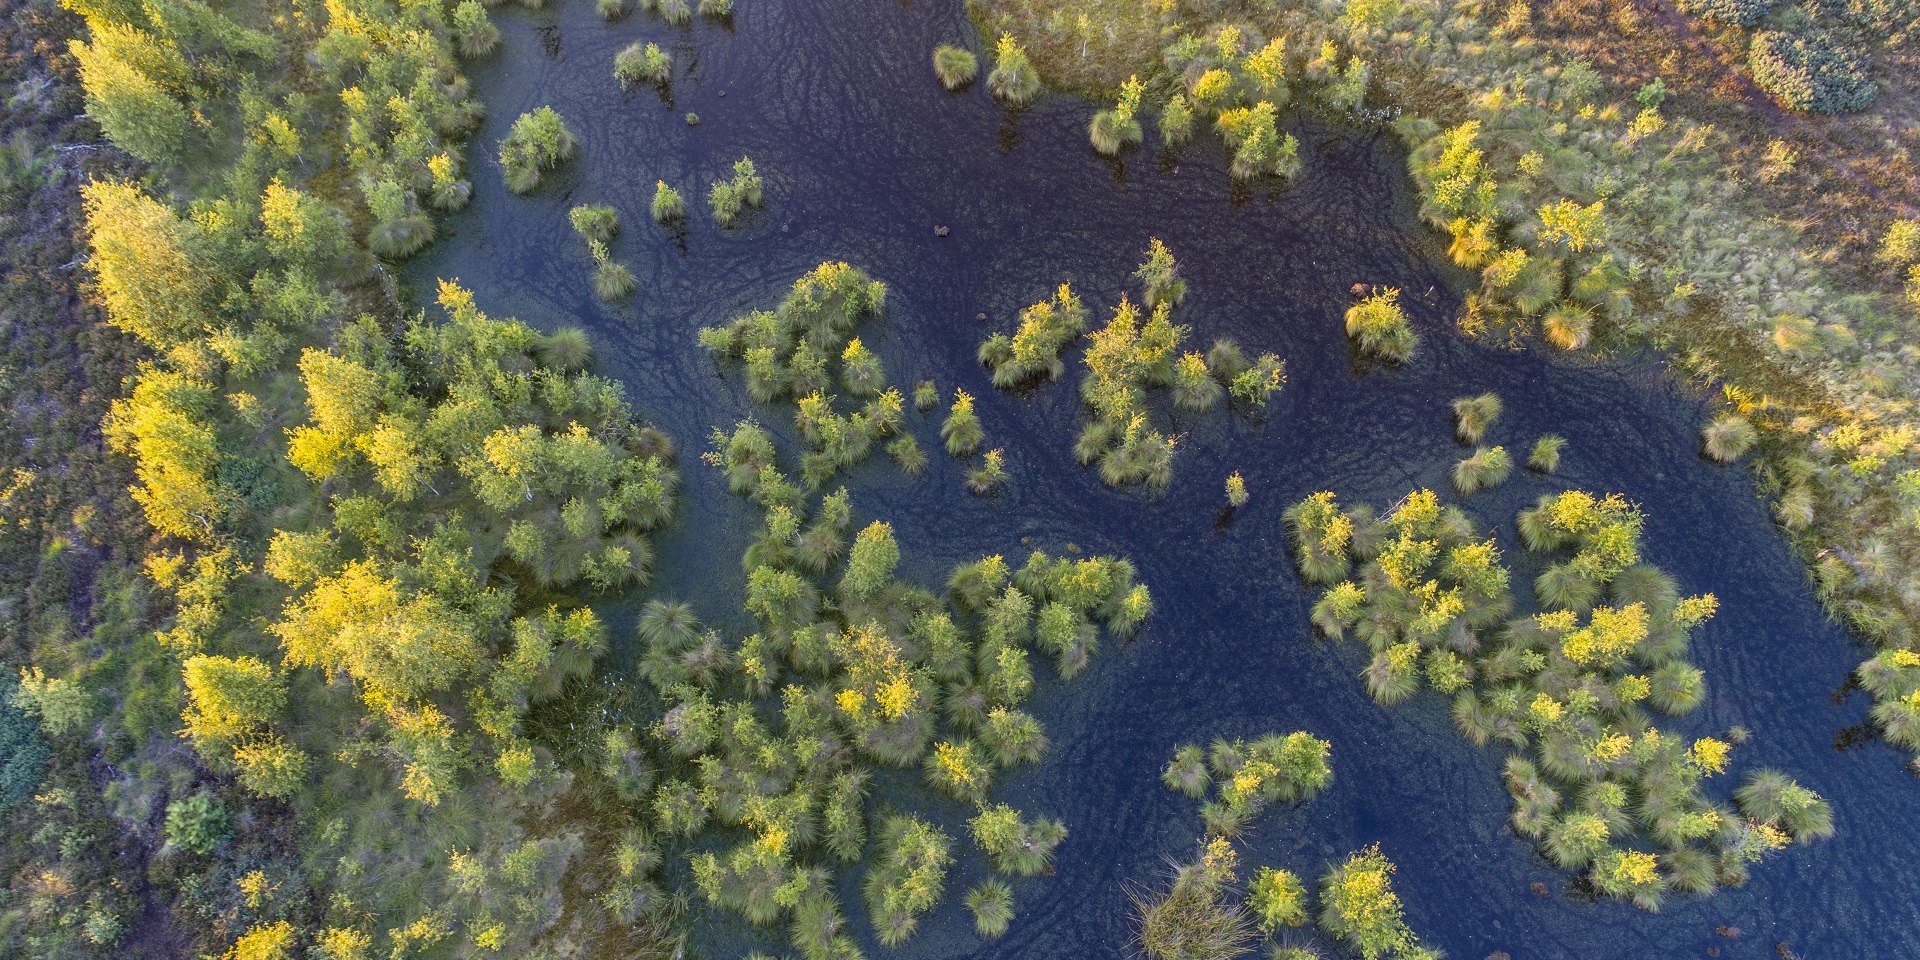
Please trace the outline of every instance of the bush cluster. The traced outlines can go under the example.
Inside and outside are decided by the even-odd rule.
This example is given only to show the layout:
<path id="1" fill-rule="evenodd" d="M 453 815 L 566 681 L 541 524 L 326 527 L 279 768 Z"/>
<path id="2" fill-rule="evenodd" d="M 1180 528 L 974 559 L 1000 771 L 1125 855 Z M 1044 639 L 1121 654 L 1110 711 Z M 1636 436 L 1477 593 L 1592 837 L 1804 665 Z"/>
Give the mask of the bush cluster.
<path id="1" fill-rule="evenodd" d="M 1799 33 L 1762 31 L 1754 35 L 1749 52 L 1749 67 L 1757 84 L 1784 105 L 1797 110 L 1830 114 L 1850 113 L 1866 109 L 1876 100 L 1877 92 L 1865 53 L 1842 48 L 1834 36 L 1821 30 Z"/>

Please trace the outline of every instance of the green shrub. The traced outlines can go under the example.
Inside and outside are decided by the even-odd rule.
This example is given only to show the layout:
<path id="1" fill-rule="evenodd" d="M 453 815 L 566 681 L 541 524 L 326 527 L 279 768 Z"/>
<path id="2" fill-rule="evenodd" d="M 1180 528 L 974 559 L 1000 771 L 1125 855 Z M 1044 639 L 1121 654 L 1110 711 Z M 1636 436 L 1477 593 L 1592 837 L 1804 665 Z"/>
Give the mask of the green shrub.
<path id="1" fill-rule="evenodd" d="M 1004 882 L 996 879 L 984 880 L 967 894 L 964 902 L 975 918 L 976 933 L 985 938 L 994 938 L 1005 934 L 1013 918 L 1013 901 L 1011 888 Z"/>
<path id="2" fill-rule="evenodd" d="M 593 204 L 574 206 L 569 212 L 569 221 L 574 230 L 585 240 L 606 244 L 612 241 L 618 230 L 618 214 L 611 206 Z"/>
<path id="3" fill-rule="evenodd" d="M 0 813 L 4 813 L 31 794 L 40 781 L 49 749 L 34 718 L 12 702 L 18 681 L 9 674 L 0 671 Z"/>
<path id="4" fill-rule="evenodd" d="M 218 799 L 208 793 L 202 792 L 181 800 L 172 801 L 167 808 L 164 831 L 167 842 L 189 853 L 202 855 L 210 853 L 228 838 L 232 829 L 228 813 Z"/>
<path id="5" fill-rule="evenodd" d="M 1706 19 L 1745 27 L 1755 25 L 1773 9 L 1776 0 L 1679 0 L 1680 9 Z"/>
<path id="6" fill-rule="evenodd" d="M 1864 53 L 1839 48 L 1837 39 L 1822 30 L 1803 33 L 1762 31 L 1754 35 L 1749 52 L 1749 68 L 1756 83 L 1784 105 L 1797 110 L 1830 114 L 1849 113 L 1866 109 L 1878 96 Z"/>

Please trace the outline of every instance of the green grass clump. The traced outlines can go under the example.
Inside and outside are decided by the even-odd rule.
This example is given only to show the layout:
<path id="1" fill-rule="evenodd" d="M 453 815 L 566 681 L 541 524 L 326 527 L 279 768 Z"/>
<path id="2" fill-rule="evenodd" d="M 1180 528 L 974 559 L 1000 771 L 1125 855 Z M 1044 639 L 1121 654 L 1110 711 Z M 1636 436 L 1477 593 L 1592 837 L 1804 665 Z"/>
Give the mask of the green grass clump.
<path id="1" fill-rule="evenodd" d="M 1089 138 L 1096 151 L 1107 156 L 1118 155 L 1122 150 L 1140 144 L 1143 134 L 1142 127 L 1135 115 L 1139 106 L 1144 87 L 1135 76 L 1122 86 L 1117 103 L 1113 108 L 1097 112 L 1089 124 Z"/>
<path id="2" fill-rule="evenodd" d="M 1529 469 L 1537 472 L 1550 474 L 1556 472 L 1559 466 L 1562 454 L 1567 442 L 1565 438 L 1554 434 L 1549 434 L 1538 438 L 1531 451 L 1527 463 Z"/>
<path id="3" fill-rule="evenodd" d="M 1725 463 L 1738 459 L 1750 450 L 1758 438 L 1757 431 L 1751 422 L 1737 414 L 1728 413 L 1715 418 L 1702 432 L 1702 450 L 1705 455 L 1716 462 Z"/>
<path id="4" fill-rule="evenodd" d="M 1502 402 L 1496 394 L 1489 392 L 1473 397 L 1455 399 L 1451 405 L 1456 427 L 1456 436 L 1462 443 L 1471 444 L 1478 443 L 1502 412 Z"/>
<path id="5" fill-rule="evenodd" d="M 1236 470 L 1226 478 L 1225 485 L 1226 498 L 1230 506 L 1236 509 L 1245 506 L 1249 499 L 1249 495 L 1244 477 Z"/>
<path id="6" fill-rule="evenodd" d="M 1041 82 L 1024 49 L 1010 32 L 1001 35 L 996 45 L 995 64 L 987 79 L 988 90 L 1002 102 L 1012 106 L 1024 106 L 1040 93 Z"/>
<path id="7" fill-rule="evenodd" d="M 911 816 L 897 815 L 884 821 L 877 837 L 879 849 L 870 862 L 863 888 L 876 938 L 885 946 L 896 947 L 915 933 L 919 917 L 937 903 L 943 891 L 946 872 L 952 861 L 950 838 L 936 827 Z"/>
<path id="8" fill-rule="evenodd" d="M 604 205 L 578 205 L 569 210 L 569 221 L 574 230 L 586 241 L 607 244 L 613 240 L 618 230 L 618 214 L 612 207 Z"/>
<path id="9" fill-rule="evenodd" d="M 944 88 L 955 92 L 973 82 L 978 73 L 978 60 L 971 51 L 949 44 L 941 44 L 935 48 L 932 60 L 934 72 Z"/>
<path id="10" fill-rule="evenodd" d="M 637 41 L 618 52 L 615 57 L 613 71 L 616 78 L 627 84 L 649 83 L 663 88 L 670 84 L 672 75 L 672 56 L 654 43 L 642 43 Z"/>
<path id="11" fill-rule="evenodd" d="M 717 21 L 725 21 L 732 17 L 734 10 L 734 0 L 699 0 L 697 8 L 699 14 Z"/>
<path id="12" fill-rule="evenodd" d="M 593 282 L 596 295 L 602 300 L 611 302 L 622 299 L 632 294 L 637 289 L 637 282 L 628 267 L 621 263 L 610 261 L 601 261 L 596 265 Z"/>
<path id="13" fill-rule="evenodd" d="M 1256 936 L 1251 917 L 1230 888 L 1235 878 L 1235 853 L 1223 838 L 1215 838 L 1196 861 L 1177 867 L 1165 891 L 1129 890 L 1136 927 L 1134 945 L 1151 960 L 1227 960 L 1241 955 Z"/>
<path id="14" fill-rule="evenodd" d="M 605 20 L 609 22 L 619 20 L 628 13 L 628 7 L 627 0 L 596 0 L 595 4 L 597 13 Z"/>
<path id="15" fill-rule="evenodd" d="M 544 106 L 520 116 L 512 126 L 507 137 L 500 142 L 498 159 L 504 169 L 507 186 L 512 192 L 525 194 L 538 187 L 545 173 L 559 163 L 571 159 L 578 149 L 578 141 L 558 113 Z"/>
<path id="16" fill-rule="evenodd" d="M 1054 851 L 1067 835 L 1067 828 L 1057 820 L 1046 818 L 1028 821 L 1005 803 L 982 807 L 979 814 L 968 823 L 975 841 L 988 856 L 995 871 L 1014 876 L 1037 876 L 1051 871 Z"/>
<path id="17" fill-rule="evenodd" d="M 1418 338 L 1398 301 L 1400 290 L 1389 288 L 1364 299 L 1348 309 L 1344 318 L 1347 334 L 1364 354 L 1395 363 L 1405 363 L 1410 359 L 1418 343 Z"/>
<path id="18" fill-rule="evenodd" d="M 977 934 L 984 938 L 996 938 L 1007 932 L 1014 915 L 1012 890 L 1004 881 L 988 878 L 970 890 L 965 899 L 965 904 L 973 915 Z"/>
<path id="19" fill-rule="evenodd" d="M 763 182 L 750 158 L 742 157 L 733 167 L 733 177 L 728 180 L 714 180 L 709 191 L 709 203 L 716 222 L 723 228 L 731 228 L 746 208 L 761 208 L 764 200 Z"/>
<path id="20" fill-rule="evenodd" d="M 1512 467 L 1511 459 L 1504 447 L 1496 445 L 1492 447 L 1480 447 L 1470 456 L 1457 462 L 1452 472 L 1452 480 L 1459 493 L 1467 495 L 1501 484 L 1508 478 Z"/>
<path id="21" fill-rule="evenodd" d="M 680 192 L 662 181 L 656 181 L 656 189 L 651 202 L 650 215 L 657 224 L 666 225 L 683 221 L 685 214 L 685 202 Z"/>
<path id="22" fill-rule="evenodd" d="M 1550 344 L 1562 350 L 1571 351 L 1585 348 L 1590 343 L 1593 324 L 1593 311 L 1588 307 L 1566 302 L 1561 302 L 1548 309 L 1541 321 L 1543 334 Z"/>
<path id="23" fill-rule="evenodd" d="M 960 457 L 969 455 L 977 450 L 984 438 L 984 434 L 977 416 L 974 412 L 974 398 L 963 389 L 956 389 L 948 414 L 941 427 L 940 434 L 950 456 Z"/>
<path id="24" fill-rule="evenodd" d="M 980 465 L 969 472 L 967 484 L 969 490 L 978 495 L 987 495 L 997 492 L 1004 484 L 1007 476 L 1004 465 L 1004 455 L 1002 450 L 995 449 L 984 452 Z"/>
<path id="25" fill-rule="evenodd" d="M 931 380 L 921 380 L 916 383 L 912 396 L 914 406 L 917 411 L 924 412 L 931 410 L 939 404 L 939 392 L 935 383 Z"/>
<path id="26" fill-rule="evenodd" d="M 1771 769 L 1761 769 L 1750 774 L 1745 784 L 1735 792 L 1735 799 L 1744 815 L 1761 823 L 1775 824 L 1801 843 L 1832 837 L 1835 833 L 1830 805 L 1816 793 L 1801 786 L 1785 773 Z"/>

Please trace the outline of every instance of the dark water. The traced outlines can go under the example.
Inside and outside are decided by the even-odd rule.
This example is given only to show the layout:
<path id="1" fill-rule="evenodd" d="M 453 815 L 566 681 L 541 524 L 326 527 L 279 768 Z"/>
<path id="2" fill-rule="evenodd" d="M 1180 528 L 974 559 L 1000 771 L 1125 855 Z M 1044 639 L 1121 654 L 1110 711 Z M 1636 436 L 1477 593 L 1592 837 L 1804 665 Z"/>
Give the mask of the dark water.
<path id="1" fill-rule="evenodd" d="M 1865 696 L 1831 700 L 1861 653 L 1824 617 L 1746 477 L 1695 457 L 1703 403 L 1647 365 L 1590 366 L 1469 346 L 1447 331 L 1462 285 L 1414 219 L 1402 154 L 1386 134 L 1296 125 L 1306 168 L 1295 190 L 1237 196 L 1211 143 L 1167 161 L 1152 144 L 1114 166 L 1086 146 L 1087 103 L 1057 96 L 1010 117 L 979 89 L 946 95 L 926 62 L 936 42 L 974 42 L 959 2 L 904 6 L 879 0 L 748 0 L 733 26 L 672 30 L 643 17 L 608 26 L 577 0 L 551 13 L 505 15 L 505 48 L 475 74 L 492 114 L 473 147 L 477 202 L 412 274 L 462 278 L 488 310 L 545 326 L 584 324 L 601 344 L 600 365 L 682 443 L 687 477 L 684 517 L 663 539 L 658 592 L 692 599 L 712 622 L 740 627 L 738 555 L 758 517 L 694 457 L 711 429 L 750 415 L 784 427 L 786 409 L 758 407 L 692 343 L 695 329 L 776 301 L 793 278 L 824 259 L 849 259 L 891 284 L 888 317 L 861 332 L 903 388 L 924 376 L 975 393 L 990 445 L 1005 447 L 1013 481 L 992 501 L 962 493 L 962 466 L 938 453 L 937 417 L 908 416 L 934 462 L 919 479 L 904 478 L 878 454 L 852 478 L 858 515 L 891 520 L 908 557 L 902 574 L 926 580 L 985 552 L 1024 556 L 1023 544 L 1129 555 L 1157 596 L 1159 611 L 1137 641 L 1108 644 L 1081 680 L 1044 686 L 1032 705 L 1056 740 L 1047 763 L 1003 778 L 995 797 L 1070 825 L 1055 877 L 1016 882 L 1017 921 L 1001 941 L 977 941 L 959 896 L 984 870 L 968 847 L 946 900 L 898 956 L 1084 958 L 1127 953 L 1126 882 L 1151 879 L 1200 835 L 1196 805 L 1159 787 L 1156 773 L 1178 743 L 1303 728 L 1333 742 L 1334 785 L 1302 809 L 1271 813 L 1256 824 L 1246 859 L 1317 878 L 1327 861 L 1376 840 L 1394 861 L 1411 925 L 1454 958 L 1553 958 L 1770 957 L 1783 939 L 1807 959 L 1920 956 L 1920 787 L 1883 744 L 1836 753 L 1835 738 L 1865 717 Z M 1510 807 L 1498 776 L 1503 754 L 1460 741 L 1437 697 L 1383 710 L 1362 692 L 1359 649 L 1313 640 L 1281 530 L 1281 509 L 1316 488 L 1380 504 L 1419 484 L 1444 490 L 1455 458 L 1446 402 L 1490 388 L 1508 403 L 1492 437 L 1523 458 L 1534 437 L 1551 429 L 1571 440 L 1559 477 L 1526 474 L 1468 505 L 1513 545 L 1512 514 L 1542 492 L 1569 486 L 1625 493 L 1649 514 L 1645 552 L 1691 592 L 1717 592 L 1722 611 L 1696 642 L 1711 692 L 1701 711 L 1670 726 L 1695 735 L 1742 725 L 1754 732 L 1719 794 L 1756 765 L 1779 765 L 1834 801 L 1839 838 L 1759 864 L 1749 886 L 1707 899 L 1674 896 L 1660 915 L 1582 897 L 1524 841 L 1500 835 Z M 1077 420 L 1073 377 L 1026 398 L 995 392 L 972 358 L 979 339 L 1067 280 L 1104 319 L 1151 234 L 1171 244 L 1192 286 L 1181 316 L 1199 349 L 1220 335 L 1288 358 L 1290 381 L 1259 426 L 1218 411 L 1176 421 L 1183 436 L 1173 488 L 1155 501 L 1108 490 L 1069 458 Z M 1356 375 L 1339 323 L 1354 281 L 1403 286 L 1426 339 L 1407 369 Z M 513 116 L 551 103 L 581 135 L 581 156 L 530 198 L 506 194 L 490 154 Z M 578 202 L 613 203 L 625 223 L 613 254 L 633 268 L 642 292 L 612 309 L 592 299 L 587 259 L 564 216 Z M 705 186 L 745 152 L 767 177 L 767 208 L 727 235 L 706 219 Z M 648 89 L 624 93 L 610 75 L 613 53 L 636 38 L 671 44 L 677 63 L 672 105 Z M 687 194 L 691 225 L 678 242 L 656 231 L 645 212 L 657 178 Z M 714 957 L 744 954 L 751 939 L 730 916 L 705 916 L 698 940 Z M 1254 499 L 1217 531 L 1225 474 L 1243 471 Z M 938 802 L 927 810 L 964 838 L 958 809 Z M 1737 941 L 1715 935 L 1719 923 L 1745 929 Z"/>

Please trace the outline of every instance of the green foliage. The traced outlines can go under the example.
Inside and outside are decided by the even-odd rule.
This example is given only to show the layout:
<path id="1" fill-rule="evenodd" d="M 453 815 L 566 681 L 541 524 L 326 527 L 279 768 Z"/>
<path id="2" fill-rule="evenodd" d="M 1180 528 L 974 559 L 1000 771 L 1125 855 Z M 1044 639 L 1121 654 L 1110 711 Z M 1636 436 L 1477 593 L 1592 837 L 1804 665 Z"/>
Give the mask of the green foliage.
<path id="1" fill-rule="evenodd" d="M 683 221 L 685 214 L 685 204 L 681 194 L 663 181 L 656 181 L 656 187 L 650 208 L 652 219 L 657 223 L 664 225 Z"/>
<path id="2" fill-rule="evenodd" d="M 1355 635 L 1374 655 L 1362 676 L 1374 697 L 1386 705 L 1411 697 L 1425 681 L 1453 699 L 1453 717 L 1461 734 L 1479 745 L 1502 739 L 1516 752 L 1506 767 L 1516 832 L 1541 839 L 1549 856 L 1568 869 L 1585 869 L 1595 888 L 1652 909 L 1670 886 L 1703 893 L 1744 876 L 1747 865 L 1787 842 L 1763 803 L 1738 821 L 1704 794 L 1702 783 L 1726 768 L 1731 745 L 1708 736 L 1688 742 L 1650 725 L 1645 707 L 1683 714 L 1704 699 L 1702 673 L 1684 660 L 1690 633 L 1718 610 L 1712 595 L 1683 598 L 1673 580 L 1639 559 L 1642 516 L 1626 500 L 1571 491 L 1545 496 L 1516 519 L 1522 542 L 1548 562 L 1534 585 L 1540 611 L 1520 615 L 1495 543 L 1429 491 L 1415 491 L 1381 521 L 1341 511 L 1331 494 L 1316 494 L 1289 511 L 1305 575 L 1333 586 L 1314 604 L 1313 620 L 1329 636 Z M 1658 844 L 1658 855 L 1637 845 Z"/>
<path id="3" fill-rule="evenodd" d="M 1395 363 L 1406 363 L 1418 344 L 1418 338 L 1398 301 L 1400 290 L 1388 288 L 1367 297 L 1348 309 L 1345 316 L 1346 332 L 1362 353 Z"/>
<path id="4" fill-rule="evenodd" d="M 1066 837 L 1068 831 L 1058 820 L 1043 818 L 1030 822 L 1009 806 L 999 804 L 985 807 L 968 823 L 975 842 L 989 857 L 995 871 L 1016 876 L 1034 876 L 1051 872 L 1053 852 Z"/>
<path id="5" fill-rule="evenodd" d="M 731 228 L 747 208 L 759 209 L 764 201 L 763 182 L 750 158 L 743 157 L 733 166 L 733 175 L 729 180 L 714 180 L 709 189 L 709 204 L 716 222 L 723 228 Z"/>
<path id="6" fill-rule="evenodd" d="M 1761 20 L 1774 8 L 1774 0 L 1687 0 L 1679 5 L 1684 10 L 1706 19 L 1749 28 Z"/>
<path id="7" fill-rule="evenodd" d="M 1004 934 L 1013 920 L 1013 897 L 1011 889 L 1004 881 L 988 878 L 968 892 L 965 902 L 974 917 L 977 934 L 984 938 L 996 938 Z"/>
<path id="8" fill-rule="evenodd" d="M 1504 447 L 1496 445 L 1492 447 L 1480 447 L 1470 456 L 1457 462 L 1452 472 L 1452 480 L 1457 491 L 1463 495 L 1469 495 L 1504 483 L 1513 468 L 1511 458 Z"/>
<path id="9" fill-rule="evenodd" d="M 1394 866 L 1375 845 L 1351 855 L 1345 862 L 1331 868 L 1322 880 L 1322 907 L 1319 924 L 1325 931 L 1351 946 L 1364 960 L 1377 960 L 1382 957 L 1411 958 L 1419 955 L 1418 939 L 1405 924 L 1401 902 L 1390 886 Z"/>
<path id="10" fill-rule="evenodd" d="M 1255 936 L 1252 919 L 1230 889 L 1235 877 L 1235 853 L 1224 839 L 1214 838 L 1195 861 L 1177 867 L 1164 891 L 1129 890 L 1136 927 L 1135 945 L 1152 960 L 1222 960 L 1241 955 Z"/>
<path id="11" fill-rule="evenodd" d="M 1557 471 L 1563 451 L 1567 442 L 1565 438 L 1554 434 L 1547 434 L 1538 439 L 1531 450 L 1527 463 L 1528 468 L 1537 472 L 1550 474 Z"/>
<path id="12" fill-rule="evenodd" d="M 937 903 L 943 890 L 946 873 L 951 861 L 951 840 L 936 827 L 909 816 L 893 816 L 883 823 L 878 838 L 879 850 L 868 869 L 863 886 L 876 936 L 885 946 L 896 946 L 916 932 L 919 917 Z"/>
<path id="13" fill-rule="evenodd" d="M 592 204 L 574 206 L 569 212 L 569 223 L 584 241 L 606 244 L 613 240 L 619 228 L 617 212 L 611 206 Z"/>
<path id="14" fill-rule="evenodd" d="M 1216 789 L 1215 797 L 1200 809 L 1210 834 L 1229 837 L 1236 835 L 1272 803 L 1293 803 L 1311 798 L 1331 780 L 1332 772 L 1327 760 L 1331 745 L 1302 731 L 1286 735 L 1270 734 L 1254 740 L 1217 740 L 1205 752 L 1204 766 L 1200 765 L 1201 751 L 1196 744 L 1180 748 L 1162 775 L 1163 784 L 1197 798 L 1203 796 L 1210 782 Z"/>
<path id="15" fill-rule="evenodd" d="M 544 175 L 559 163 L 571 159 L 577 150 L 578 141 L 558 113 L 550 107 L 541 107 L 521 115 L 512 126 L 507 137 L 500 142 L 498 159 L 504 170 L 507 186 L 515 193 L 528 193 L 539 186 Z"/>
<path id="16" fill-rule="evenodd" d="M 1307 918 L 1306 889 L 1298 877 L 1287 871 L 1263 866 L 1256 874 L 1248 889 L 1248 907 L 1257 924 L 1263 932 L 1271 933 L 1282 927 L 1298 927 L 1305 923 Z"/>
<path id="17" fill-rule="evenodd" d="M 173 801 L 167 807 L 164 829 L 167 842 L 190 854 L 201 855 L 210 854 L 230 836 L 232 828 L 230 815 L 218 799 L 209 793 L 201 792 L 186 798 Z"/>
<path id="18" fill-rule="evenodd" d="M 1136 115 L 1145 86 L 1134 76 L 1121 87 L 1118 102 L 1114 108 L 1097 112 L 1090 123 L 1089 134 L 1091 142 L 1097 152 L 1109 156 L 1116 155 L 1124 149 L 1138 145 L 1144 135 Z"/>
<path id="19" fill-rule="evenodd" d="M 1828 114 L 1852 113 L 1866 109 L 1877 97 L 1878 89 L 1873 80 L 1864 53 L 1846 47 L 1835 36 L 1819 30 L 1796 33 L 1767 30 L 1753 34 L 1747 65 L 1756 83 L 1785 106 L 1798 110 Z"/>
<path id="20" fill-rule="evenodd" d="M 1018 326 L 1013 335 L 996 333 L 983 342 L 979 350 L 979 359 L 992 370 L 995 387 L 1015 387 L 1042 377 L 1057 379 L 1066 369 L 1060 354 L 1085 331 L 1087 312 L 1069 284 L 1061 284 L 1050 299 L 1037 302 L 1021 311 Z"/>
<path id="21" fill-rule="evenodd" d="M 956 91 L 972 83 L 978 74 L 978 60 L 971 51 L 948 44 L 940 44 L 933 52 L 933 68 L 937 78 L 944 88 L 950 91 Z"/>
<path id="22" fill-rule="evenodd" d="M 10 675 L 0 674 L 0 814 L 7 813 L 32 794 L 41 779 L 50 750 L 42 735 L 40 725 L 30 713 L 14 703 L 19 683 Z"/>
<path id="23" fill-rule="evenodd" d="M 1011 33 L 1002 33 L 996 44 L 994 69 L 988 74 L 987 87 L 995 98 L 1011 106 L 1024 106 L 1037 96 L 1041 88 L 1041 82 L 1024 49 Z"/>
<path id="24" fill-rule="evenodd" d="M 55 736 L 78 731 L 91 718 L 93 698 L 84 683 L 76 679 L 48 676 L 38 667 L 23 668 L 8 700 L 10 707 L 34 716 L 45 731 Z"/>
<path id="25" fill-rule="evenodd" d="M 648 83 L 664 88 L 672 82 L 672 56 L 654 43 L 642 43 L 637 41 L 617 52 L 614 62 L 614 76 L 626 84 Z"/>

